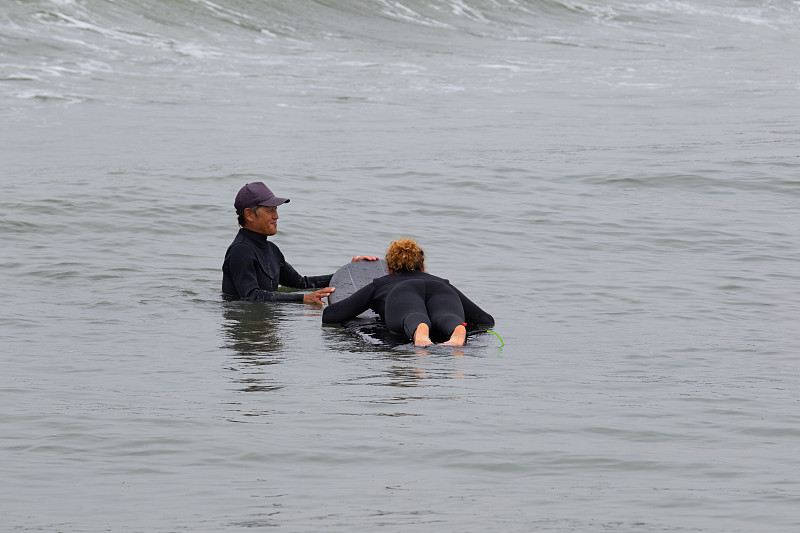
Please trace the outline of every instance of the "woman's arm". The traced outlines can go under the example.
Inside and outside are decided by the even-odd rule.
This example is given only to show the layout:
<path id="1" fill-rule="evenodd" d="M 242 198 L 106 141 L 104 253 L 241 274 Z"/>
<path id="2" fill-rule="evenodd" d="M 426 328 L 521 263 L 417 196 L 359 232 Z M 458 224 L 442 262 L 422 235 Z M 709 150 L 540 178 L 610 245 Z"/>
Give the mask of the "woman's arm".
<path id="1" fill-rule="evenodd" d="M 374 289 L 374 285 L 370 283 L 343 300 L 329 305 L 323 309 L 322 323 L 341 323 L 357 316 L 368 309 L 372 300 Z"/>
<path id="2" fill-rule="evenodd" d="M 469 326 L 474 326 L 474 328 L 468 327 L 468 330 L 476 328 L 481 330 L 485 330 L 493 327 L 495 323 L 494 318 L 488 313 L 482 309 L 468 298 L 455 287 L 451 285 L 460 298 L 465 314 L 465 320 Z"/>

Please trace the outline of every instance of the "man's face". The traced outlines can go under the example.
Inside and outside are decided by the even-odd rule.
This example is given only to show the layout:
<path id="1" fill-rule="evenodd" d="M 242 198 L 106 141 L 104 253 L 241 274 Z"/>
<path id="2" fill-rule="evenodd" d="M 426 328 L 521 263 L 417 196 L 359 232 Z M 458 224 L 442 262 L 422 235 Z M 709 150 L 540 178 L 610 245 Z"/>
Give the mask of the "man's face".
<path id="1" fill-rule="evenodd" d="M 277 221 L 279 217 L 277 211 L 277 207 L 260 206 L 256 208 L 249 208 L 246 210 L 245 217 L 248 223 L 247 228 L 267 236 L 271 236 L 277 234 Z"/>

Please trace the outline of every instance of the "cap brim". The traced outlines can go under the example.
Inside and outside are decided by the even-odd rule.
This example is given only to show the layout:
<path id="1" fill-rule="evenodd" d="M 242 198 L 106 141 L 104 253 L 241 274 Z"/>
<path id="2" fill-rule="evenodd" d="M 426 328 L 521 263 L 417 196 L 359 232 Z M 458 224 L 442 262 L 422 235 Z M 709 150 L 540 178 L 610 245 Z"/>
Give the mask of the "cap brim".
<path id="1" fill-rule="evenodd" d="M 277 197 L 274 197 L 267 200 L 261 202 L 257 205 L 263 206 L 276 207 L 284 203 L 290 202 L 290 199 Z"/>

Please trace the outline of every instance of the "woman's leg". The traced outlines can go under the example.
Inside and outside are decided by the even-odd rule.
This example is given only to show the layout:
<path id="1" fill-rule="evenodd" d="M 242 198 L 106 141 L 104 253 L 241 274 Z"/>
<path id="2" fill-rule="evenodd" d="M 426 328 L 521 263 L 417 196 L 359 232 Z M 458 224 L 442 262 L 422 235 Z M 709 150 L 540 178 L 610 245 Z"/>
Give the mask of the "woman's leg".
<path id="1" fill-rule="evenodd" d="M 431 320 L 428 315 L 425 300 L 425 282 L 421 280 L 408 280 L 400 283 L 392 289 L 387 297 L 385 309 L 385 321 L 391 331 L 402 334 L 413 340 L 416 345 L 424 346 L 432 343 L 429 336 L 429 331 L 431 324 Z"/>
<path id="2" fill-rule="evenodd" d="M 462 323 L 454 328 L 453 332 L 449 340 L 442 344 L 448 345 L 457 346 L 464 346 L 466 339 L 466 328 Z"/>
<path id="3" fill-rule="evenodd" d="M 415 330 L 412 338 L 415 345 L 418 346 L 427 346 L 433 343 L 430 337 L 430 330 L 428 325 L 424 322 L 420 322 Z"/>
<path id="4" fill-rule="evenodd" d="M 465 316 L 462 303 L 456 292 L 449 285 L 436 281 L 426 281 L 426 304 L 432 325 L 451 337 L 444 344 L 450 345 L 463 346 L 466 339 L 466 329 L 464 325 Z"/>

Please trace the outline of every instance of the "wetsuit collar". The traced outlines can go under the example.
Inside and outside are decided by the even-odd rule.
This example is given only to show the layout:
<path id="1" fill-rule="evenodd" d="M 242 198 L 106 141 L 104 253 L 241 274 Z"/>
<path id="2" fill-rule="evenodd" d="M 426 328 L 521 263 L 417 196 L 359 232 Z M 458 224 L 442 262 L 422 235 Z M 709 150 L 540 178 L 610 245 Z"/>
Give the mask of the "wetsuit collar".
<path id="1" fill-rule="evenodd" d="M 261 248 L 267 248 L 267 236 L 251 230 L 244 228 L 240 228 L 240 232 L 247 238 Z"/>

